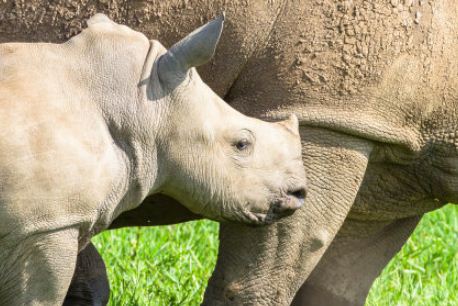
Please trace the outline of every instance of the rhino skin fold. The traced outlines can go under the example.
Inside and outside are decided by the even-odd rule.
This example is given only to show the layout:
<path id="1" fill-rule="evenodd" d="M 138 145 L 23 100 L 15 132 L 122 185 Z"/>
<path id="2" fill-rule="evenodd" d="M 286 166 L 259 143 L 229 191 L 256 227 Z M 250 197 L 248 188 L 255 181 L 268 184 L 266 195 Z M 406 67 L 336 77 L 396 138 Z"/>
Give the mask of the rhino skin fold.
<path id="1" fill-rule="evenodd" d="M 293 114 L 283 121 L 269 122 L 243 115 L 227 104 L 202 81 L 194 67 L 207 63 L 213 56 L 223 28 L 224 14 L 191 32 L 168 50 L 159 43 L 128 27 L 114 22 L 104 14 L 95 14 L 82 32 L 63 43 L 0 43 L 0 201 L 0 305 L 59 305 L 63 303 L 70 285 L 70 293 L 65 303 L 81 304 L 92 300 L 99 304 L 106 304 L 108 292 L 104 263 L 90 243 L 90 238 L 108 227 L 122 213 L 138 207 L 149 196 L 166 196 L 174 199 L 194 214 L 220 221 L 257 225 L 268 224 L 292 214 L 303 205 L 306 191 L 305 173 L 302 162 L 298 120 Z M 168 222 L 165 214 L 163 223 Z"/>
<path id="2" fill-rule="evenodd" d="M 294 305 L 363 305 L 370 285 L 387 263 L 402 246 L 424 213 L 442 207 L 446 202 L 458 202 L 457 148 L 458 64 L 456 57 L 458 46 L 458 2 L 450 0 L 410 1 L 363 0 L 343 1 L 222 1 L 141 1 L 116 3 L 69 1 L 50 7 L 45 0 L 14 6 L 15 0 L 0 4 L 0 14 L 10 14 L 0 23 L 1 41 L 62 41 L 81 30 L 85 19 L 98 10 L 170 46 L 194 28 L 225 10 L 226 26 L 211 64 L 199 67 L 199 73 L 212 89 L 238 110 L 257 117 L 284 118 L 286 113 L 295 112 L 299 117 L 304 159 L 308 180 L 308 196 L 302 209 L 279 223 L 254 230 L 241 225 L 222 225 L 221 244 L 218 263 L 204 299 L 208 305 L 289 305 L 295 297 Z M 117 223 L 125 226 L 145 223 L 155 218 L 133 212 Z M 177 214 L 169 216 L 171 222 L 191 218 L 183 209 L 176 209 Z"/>

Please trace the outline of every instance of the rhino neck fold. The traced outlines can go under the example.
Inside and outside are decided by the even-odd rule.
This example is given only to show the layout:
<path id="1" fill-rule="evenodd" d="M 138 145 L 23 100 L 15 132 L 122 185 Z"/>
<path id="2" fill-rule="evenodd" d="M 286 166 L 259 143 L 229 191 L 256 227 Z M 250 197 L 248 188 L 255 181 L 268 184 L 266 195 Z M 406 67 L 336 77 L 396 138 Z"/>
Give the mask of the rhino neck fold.
<path id="1" fill-rule="evenodd" d="M 124 211 L 136 208 L 153 189 L 157 182 L 156 138 L 159 128 L 159 119 L 164 107 L 164 99 L 151 101 L 147 92 L 152 69 L 160 48 L 152 48 L 152 44 L 141 34 L 131 37 L 127 40 L 122 38 L 113 40 L 110 36 L 99 35 L 95 32 L 85 31 L 71 40 L 70 49 L 77 54 L 85 54 L 85 57 L 75 56 L 79 61 L 71 64 L 74 77 L 80 82 L 85 82 L 84 99 L 92 102 L 91 111 L 98 113 L 104 122 L 125 170 L 119 180 L 125 182 L 125 192 L 111 215 L 113 219 Z M 98 44 L 87 44 L 93 40 L 97 40 Z M 87 67 L 83 69 L 74 69 L 77 67 Z"/>

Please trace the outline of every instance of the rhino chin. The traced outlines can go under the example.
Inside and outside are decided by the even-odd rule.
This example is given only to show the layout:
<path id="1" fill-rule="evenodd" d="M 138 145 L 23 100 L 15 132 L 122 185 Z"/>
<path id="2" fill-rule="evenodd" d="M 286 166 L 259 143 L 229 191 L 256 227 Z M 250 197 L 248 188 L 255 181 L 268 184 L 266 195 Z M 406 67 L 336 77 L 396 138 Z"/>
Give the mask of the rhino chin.
<path id="1" fill-rule="evenodd" d="M 257 226 L 266 225 L 273 223 L 279 220 L 284 217 L 292 215 L 295 211 L 302 207 L 305 201 L 303 197 L 298 198 L 294 196 L 289 195 L 285 195 L 274 200 L 270 201 L 269 209 L 266 212 L 260 211 L 242 210 L 233 214 L 223 214 L 218 218 L 212 218 L 217 221 L 230 222 L 234 222 Z"/>
<path id="2" fill-rule="evenodd" d="M 270 214 L 266 213 L 260 213 L 247 211 L 245 214 L 246 218 L 250 221 L 250 224 L 255 225 L 262 225 L 269 224 L 273 221 L 268 221 L 271 219 L 267 216 Z"/>
<path id="3" fill-rule="evenodd" d="M 230 222 L 234 222 L 234 221 L 250 225 L 259 226 L 272 224 L 272 223 L 277 221 L 287 215 L 275 213 L 273 207 L 266 212 L 243 211 L 241 215 L 236 218 L 226 218 L 225 220 Z"/>
<path id="4" fill-rule="evenodd" d="M 247 210 L 240 210 L 242 211 L 235 212 L 235 214 L 223 214 L 218 218 L 213 219 L 216 221 L 232 223 L 238 223 L 250 226 L 264 225 L 269 224 L 274 220 L 268 216 L 268 212 L 264 213 L 260 212 L 254 212 Z"/>

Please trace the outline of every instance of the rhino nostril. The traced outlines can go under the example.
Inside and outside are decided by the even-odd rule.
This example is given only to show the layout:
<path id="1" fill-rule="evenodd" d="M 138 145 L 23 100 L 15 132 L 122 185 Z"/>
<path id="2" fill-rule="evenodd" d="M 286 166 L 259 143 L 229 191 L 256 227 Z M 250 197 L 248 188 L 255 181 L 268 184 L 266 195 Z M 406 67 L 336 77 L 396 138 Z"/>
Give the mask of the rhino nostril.
<path id="1" fill-rule="evenodd" d="M 286 216 L 291 214 L 298 209 L 304 205 L 306 194 L 306 189 L 303 187 L 299 187 L 301 188 L 292 189 L 286 192 L 286 196 L 280 200 L 274 203 L 272 207 L 272 212 L 279 216 Z"/>
<path id="2" fill-rule="evenodd" d="M 303 189 L 302 187 L 291 191 L 289 191 L 286 193 L 290 196 L 292 196 L 302 201 L 304 200 L 306 195 L 306 191 L 304 187 Z"/>

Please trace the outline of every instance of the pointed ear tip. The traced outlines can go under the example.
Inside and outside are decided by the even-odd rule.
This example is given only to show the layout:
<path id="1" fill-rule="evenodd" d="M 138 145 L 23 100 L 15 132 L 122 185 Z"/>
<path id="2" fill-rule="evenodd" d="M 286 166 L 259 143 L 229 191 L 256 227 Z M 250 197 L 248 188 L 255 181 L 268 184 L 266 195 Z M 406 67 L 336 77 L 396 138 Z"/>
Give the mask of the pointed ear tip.
<path id="1" fill-rule="evenodd" d="M 214 19 L 220 26 L 222 28 L 224 24 L 225 18 L 225 13 L 224 11 Z"/>
<path id="2" fill-rule="evenodd" d="M 223 12 L 210 22 L 207 24 L 210 25 L 211 23 L 211 30 L 216 37 L 216 38 L 218 41 L 220 37 L 224 27 L 225 14 Z"/>

